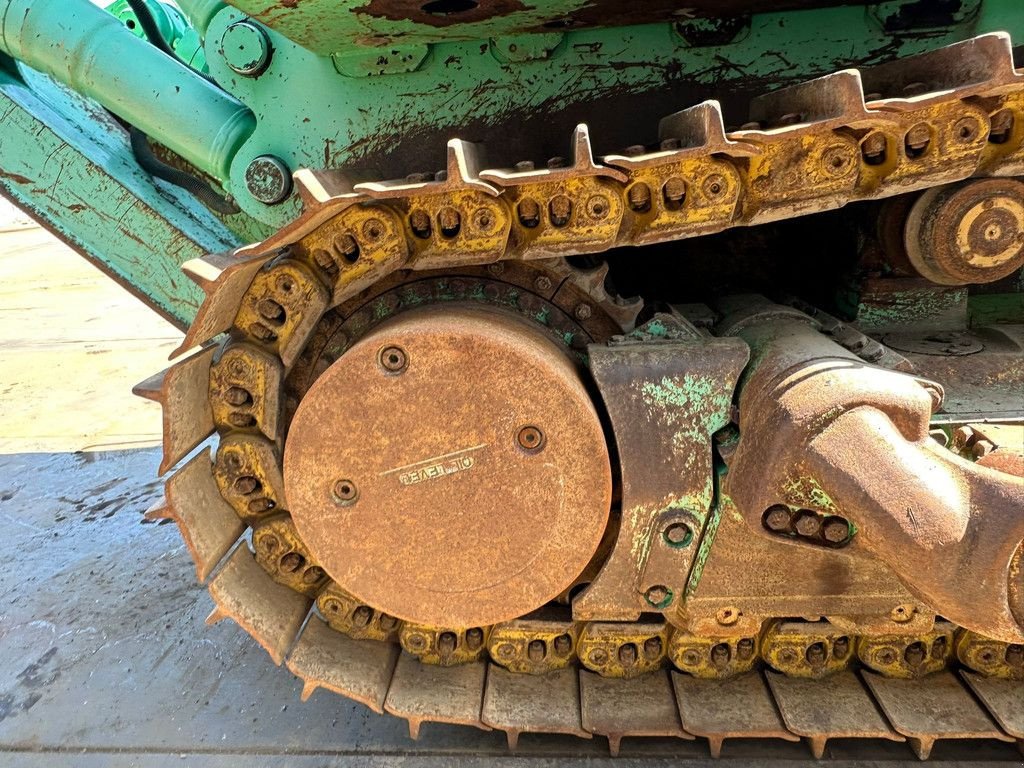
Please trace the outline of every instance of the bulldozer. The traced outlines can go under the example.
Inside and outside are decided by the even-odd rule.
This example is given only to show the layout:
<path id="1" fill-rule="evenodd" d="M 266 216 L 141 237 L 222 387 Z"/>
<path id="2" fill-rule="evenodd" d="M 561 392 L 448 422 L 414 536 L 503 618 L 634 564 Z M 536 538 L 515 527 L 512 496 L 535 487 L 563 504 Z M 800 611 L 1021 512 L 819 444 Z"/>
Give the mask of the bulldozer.
<path id="1" fill-rule="evenodd" d="M 745 0 L 627 3 L 599 0 L 150 0 L 0 0 L 0 191 L 185 333 L 167 368 L 134 389 L 162 407 L 164 498 L 147 516 L 175 521 L 214 604 L 209 622 L 231 619 L 303 683 L 303 700 L 320 688 L 405 720 L 414 739 L 424 724 L 447 723 L 506 732 L 510 749 L 532 732 L 606 738 L 615 754 L 624 738 L 704 739 L 715 757 L 728 739 L 804 740 L 819 758 L 834 738 L 903 741 L 923 760 L 943 738 L 1024 742 L 1024 52 L 1024 9 L 1017 0 Z"/>

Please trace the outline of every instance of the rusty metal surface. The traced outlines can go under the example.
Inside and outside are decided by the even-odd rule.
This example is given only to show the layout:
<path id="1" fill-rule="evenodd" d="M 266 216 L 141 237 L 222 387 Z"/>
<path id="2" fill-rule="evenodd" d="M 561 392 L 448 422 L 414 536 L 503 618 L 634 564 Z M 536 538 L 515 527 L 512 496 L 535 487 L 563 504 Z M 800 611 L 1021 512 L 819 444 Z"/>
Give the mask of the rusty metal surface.
<path id="1" fill-rule="evenodd" d="M 799 737 L 788 731 L 785 727 L 761 673 L 754 671 L 724 680 L 703 680 L 676 672 L 671 675 L 683 727 L 688 732 L 708 739 L 712 756 L 719 758 L 725 739 L 776 738 L 788 741 L 798 741 Z"/>
<path id="2" fill-rule="evenodd" d="M 615 547 L 596 579 L 573 603 L 574 618 L 636 620 L 642 611 L 658 611 L 674 617 L 681 609 L 689 575 L 705 528 L 713 496 L 711 439 L 714 433 L 729 423 L 732 390 L 749 354 L 744 344 L 736 340 L 701 339 L 691 326 L 689 339 L 590 347 L 590 366 L 613 424 L 622 477 L 622 515 Z"/>
<path id="3" fill-rule="evenodd" d="M 616 757 L 619 753 L 622 739 L 626 737 L 667 737 L 689 739 L 694 737 L 682 729 L 669 671 L 661 670 L 642 677 L 629 680 L 606 678 L 585 670 L 579 673 L 580 695 L 584 730 L 607 737 L 611 754 Z"/>
<path id="4" fill-rule="evenodd" d="M 1003 731 L 1024 743 L 1024 686 L 1020 681 L 991 678 L 961 669 L 961 677 L 985 707 Z"/>
<path id="5" fill-rule="evenodd" d="M 610 472 L 602 429 L 587 394 L 569 360 L 551 343 L 512 317 L 469 308 L 408 312 L 358 342 L 314 384 L 294 418 L 285 452 L 285 483 L 290 506 L 300 533 L 333 579 L 347 591 L 397 617 L 437 626 L 474 627 L 519 617 L 560 594 L 587 565 L 604 532 L 610 498 Z M 438 400 L 437 382 L 444 382 L 443 400 Z"/>
<path id="6" fill-rule="evenodd" d="M 385 711 L 408 720 L 410 737 L 417 740 L 423 722 L 433 722 L 469 725 L 485 730 L 491 729 L 480 721 L 488 665 L 484 661 L 453 667 L 424 665 L 408 654 L 400 654 L 384 704 Z"/>
<path id="7" fill-rule="evenodd" d="M 159 403 L 162 409 L 163 429 L 163 454 L 158 473 L 164 474 L 211 435 L 214 430 L 214 419 L 210 405 L 203 393 L 208 389 L 211 363 L 217 348 L 207 347 L 133 387 L 133 393 Z"/>
<path id="8" fill-rule="evenodd" d="M 506 732 L 509 750 L 516 750 L 520 735 L 524 733 L 566 734 L 590 739 L 591 733 L 581 725 L 580 682 L 578 671 L 572 667 L 539 675 L 516 674 L 491 663 L 488 669 L 481 714 L 482 724 Z"/>
<path id="9" fill-rule="evenodd" d="M 312 616 L 307 622 L 286 661 L 287 668 L 303 681 L 302 700 L 307 700 L 319 687 L 361 703 L 380 714 L 384 712 L 384 702 L 400 651 L 396 644 L 352 639 L 328 627 L 322 619 Z"/>
<path id="10" fill-rule="evenodd" d="M 786 727 L 791 732 L 806 739 L 815 758 L 823 758 L 829 740 L 838 738 L 905 740 L 890 727 L 855 672 L 844 671 L 818 680 L 795 678 L 773 672 L 765 673 L 768 683 Z"/>
<path id="11" fill-rule="evenodd" d="M 310 599 L 275 582 L 259 565 L 246 545 L 242 543 L 237 547 L 210 581 L 208 588 L 216 606 L 206 621 L 210 625 L 229 617 L 252 636 L 268 653 L 276 665 L 282 665 L 286 652 L 298 633 L 313 603 Z"/>
<path id="12" fill-rule="evenodd" d="M 994 739 L 1011 742 L 1013 738 L 1002 732 L 952 673 L 947 671 L 914 681 L 885 678 L 870 672 L 863 672 L 862 676 L 893 728 L 907 738 L 915 752 L 921 759 L 927 759 L 936 739 Z"/>

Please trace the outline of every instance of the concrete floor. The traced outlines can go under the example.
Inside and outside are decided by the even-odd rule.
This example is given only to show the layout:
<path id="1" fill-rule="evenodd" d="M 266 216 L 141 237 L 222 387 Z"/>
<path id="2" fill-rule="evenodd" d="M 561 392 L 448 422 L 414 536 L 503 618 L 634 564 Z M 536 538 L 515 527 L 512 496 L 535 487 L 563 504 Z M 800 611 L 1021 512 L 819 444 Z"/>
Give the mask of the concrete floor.
<path id="1" fill-rule="evenodd" d="M 299 701 L 300 684 L 286 669 L 274 667 L 265 653 L 232 622 L 203 626 L 213 602 L 195 581 L 193 566 L 174 526 L 146 522 L 141 515 L 160 494 L 156 448 L 106 449 L 151 444 L 159 434 L 159 409 L 130 397 L 130 385 L 158 367 L 177 334 L 39 230 L 0 234 L 0 301 L 2 365 L 0 369 L 0 651 L 0 767 L 245 766 L 247 767 L 398 766 L 565 766 L 713 765 L 703 743 L 627 740 L 620 760 L 609 760 L 604 742 L 527 735 L 516 755 L 507 754 L 503 735 L 438 725 L 425 725 L 420 742 L 409 741 L 404 721 L 377 715 L 320 689 L 305 705 Z M 834 764 L 915 764 L 906 745 L 838 741 L 830 750 Z M 936 746 L 934 765 L 1021 761 L 1011 745 L 948 742 Z M 756 764 L 779 760 L 811 761 L 802 744 L 739 742 L 726 747 L 724 759 Z"/>

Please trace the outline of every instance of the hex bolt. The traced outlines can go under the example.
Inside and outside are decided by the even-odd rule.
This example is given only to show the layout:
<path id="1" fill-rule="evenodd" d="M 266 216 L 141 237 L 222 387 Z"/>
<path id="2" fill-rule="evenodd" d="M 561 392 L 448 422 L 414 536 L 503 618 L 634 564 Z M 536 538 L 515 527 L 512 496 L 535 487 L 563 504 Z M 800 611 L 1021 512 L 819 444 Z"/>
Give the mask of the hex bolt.
<path id="1" fill-rule="evenodd" d="M 249 20 L 242 20 L 229 25 L 221 39 L 221 50 L 230 69 L 236 73 L 245 77 L 257 77 L 267 69 L 271 60 L 272 48 L 266 32 L 257 24 Z"/>
<path id="2" fill-rule="evenodd" d="M 540 207 L 537 202 L 529 198 L 524 198 L 518 203 L 517 210 L 519 220 L 522 225 L 527 228 L 533 228 L 539 225 L 540 219 Z"/>
<path id="3" fill-rule="evenodd" d="M 405 351 L 401 347 L 395 346 L 387 346 L 380 351 L 379 358 L 379 362 L 381 366 L 386 372 L 394 374 L 401 373 L 407 367 L 408 361 L 408 357 Z"/>
<path id="4" fill-rule="evenodd" d="M 563 634 L 554 638 L 553 647 L 555 654 L 562 657 L 568 656 L 571 652 L 572 648 L 572 638 L 567 634 Z"/>
<path id="5" fill-rule="evenodd" d="M 318 582 L 325 576 L 324 571 L 318 566 L 313 565 L 306 569 L 303 574 L 302 579 L 305 584 L 310 585 L 316 584 Z"/>
<path id="6" fill-rule="evenodd" d="M 826 541 L 835 544 L 840 544 L 850 540 L 850 527 L 849 523 L 845 518 L 834 516 L 827 519 L 824 524 L 822 533 Z"/>
<path id="7" fill-rule="evenodd" d="M 861 142 L 861 150 L 862 156 L 866 164 L 874 166 L 880 165 L 884 163 L 886 159 L 887 141 L 885 134 L 879 131 L 874 131 L 866 136 Z"/>
<path id="8" fill-rule="evenodd" d="M 260 489 L 261 485 L 260 481 L 256 477 L 249 475 L 244 475 L 236 479 L 233 485 L 235 491 L 241 495 L 248 495 L 253 493 Z"/>
<path id="9" fill-rule="evenodd" d="M 483 630 L 477 627 L 468 629 L 465 633 L 466 645 L 469 650 L 474 651 L 478 650 L 483 645 L 484 637 Z"/>
<path id="10" fill-rule="evenodd" d="M 766 510 L 763 516 L 763 523 L 768 530 L 779 533 L 790 531 L 792 520 L 792 511 L 787 505 L 778 504 L 770 507 Z"/>
<path id="11" fill-rule="evenodd" d="M 250 194 L 258 201 L 267 205 L 274 205 L 279 204 L 289 197 L 292 191 L 292 176 L 289 167 L 280 159 L 272 155 L 262 155 L 251 161 L 244 174 L 246 187 Z"/>
<path id="12" fill-rule="evenodd" d="M 535 163 L 530 160 L 526 160 L 517 162 L 514 167 L 517 172 L 529 172 L 535 170 Z"/>
<path id="13" fill-rule="evenodd" d="M 910 128 L 905 135 L 904 141 L 906 154 L 911 158 L 916 158 L 922 156 L 927 150 L 931 140 L 931 130 L 927 123 L 918 123 Z"/>
<path id="14" fill-rule="evenodd" d="M 548 169 L 553 169 L 566 167 L 567 163 L 565 158 L 560 156 L 556 156 L 548 159 L 546 164 Z"/>
<path id="15" fill-rule="evenodd" d="M 553 197 L 549 202 L 548 206 L 550 219 L 553 226 L 558 227 L 565 227 L 569 222 L 572 210 L 572 202 L 570 198 L 565 195 L 560 194 Z"/>
<path id="16" fill-rule="evenodd" d="M 644 641 L 643 648 L 644 657 L 650 661 L 655 661 L 662 655 L 663 649 L 663 642 L 659 636 L 651 637 Z"/>
<path id="17" fill-rule="evenodd" d="M 314 251 L 313 258 L 319 268 L 332 275 L 338 271 L 338 266 L 334 258 L 331 253 L 324 249 L 318 249 Z"/>
<path id="18" fill-rule="evenodd" d="M 536 278 L 534 282 L 534 286 L 538 291 L 543 293 L 548 291 L 552 288 L 553 284 L 549 277 L 542 275 Z"/>
<path id="19" fill-rule="evenodd" d="M 579 303 L 574 309 L 574 317 L 579 321 L 587 321 L 592 315 L 593 311 L 591 306 L 586 303 Z"/>
<path id="20" fill-rule="evenodd" d="M 543 447 L 545 438 L 543 433 L 537 426 L 524 426 L 518 431 L 516 439 L 517 443 L 522 450 L 529 452 L 534 452 L 538 451 Z"/>
<path id="21" fill-rule="evenodd" d="M 337 502 L 344 504 L 353 503 L 358 497 L 358 489 L 353 481 L 346 479 L 338 479 L 333 486 L 333 494 Z"/>
<path id="22" fill-rule="evenodd" d="M 595 666 L 602 666 L 608 663 L 608 653 L 603 649 L 597 648 L 592 650 L 588 656 L 588 661 Z"/>
<path id="23" fill-rule="evenodd" d="M 373 615 L 373 609 L 368 606 L 363 605 L 357 607 L 352 614 L 352 623 L 359 628 L 365 628 L 371 622 Z"/>
<path id="24" fill-rule="evenodd" d="M 664 199 L 667 207 L 672 210 L 676 210 L 681 207 L 685 199 L 686 193 L 686 184 L 684 180 L 678 177 L 673 176 L 666 180 L 662 189 Z"/>
<path id="25" fill-rule="evenodd" d="M 252 403 L 252 398 L 250 392 L 242 387 L 232 386 L 226 390 L 224 397 L 225 401 L 230 405 L 234 407 L 239 407 Z"/>
<path id="26" fill-rule="evenodd" d="M 454 632 L 442 632 L 438 639 L 437 645 L 439 654 L 443 656 L 449 656 L 455 652 L 457 644 L 457 638 Z"/>
<path id="27" fill-rule="evenodd" d="M 795 518 L 794 526 L 797 532 L 803 537 L 812 538 L 816 537 L 820 533 L 822 522 L 820 517 L 816 512 L 809 510 L 799 510 Z"/>
<path id="28" fill-rule="evenodd" d="M 415 236 L 425 240 L 430 237 L 432 232 L 431 221 L 427 212 L 421 209 L 415 209 L 409 215 L 409 224 Z"/>
<path id="29" fill-rule="evenodd" d="M 637 663 L 637 646 L 632 643 L 627 643 L 620 646 L 618 650 L 618 659 L 620 664 L 624 667 L 631 667 Z"/>
<path id="30" fill-rule="evenodd" d="M 681 660 L 684 666 L 697 667 L 700 662 L 700 654 L 695 649 L 687 649 L 682 655 Z"/>
<path id="31" fill-rule="evenodd" d="M 838 660 L 843 660 L 848 656 L 850 649 L 850 643 L 849 638 L 843 636 L 835 639 L 833 643 L 833 656 Z"/>
<path id="32" fill-rule="evenodd" d="M 305 563 L 305 559 L 299 552 L 289 552 L 282 556 L 279 562 L 280 568 L 284 573 L 294 573 L 301 569 Z"/>
<path id="33" fill-rule="evenodd" d="M 623 154 L 630 157 L 634 157 L 642 155 L 646 153 L 646 147 L 643 145 L 638 144 L 634 145 L 630 145 L 623 149 Z"/>
<path id="34" fill-rule="evenodd" d="M 1012 133 L 1014 125 L 1014 115 L 1011 109 L 1004 109 L 998 111 L 990 116 L 989 121 L 989 136 L 988 141 L 992 143 L 999 144 L 1006 143 L 1009 139 Z"/>
<path id="35" fill-rule="evenodd" d="M 912 667 L 920 666 L 924 662 L 926 655 L 923 642 L 918 641 L 907 646 L 904 653 L 904 659 L 907 664 Z"/>
<path id="36" fill-rule="evenodd" d="M 651 202 L 651 191 L 649 186 L 642 181 L 631 186 L 627 191 L 627 198 L 630 208 L 636 212 L 645 212 L 650 210 Z"/>
<path id="37" fill-rule="evenodd" d="M 527 650 L 527 655 L 529 660 L 534 663 L 539 663 L 543 661 L 547 652 L 546 643 L 542 640 L 537 639 L 529 642 Z"/>
<path id="38" fill-rule="evenodd" d="M 673 547 L 685 547 L 692 541 L 693 535 L 692 529 L 685 523 L 678 522 L 669 525 L 663 533 L 663 537 L 668 544 Z"/>
<path id="39" fill-rule="evenodd" d="M 274 341 L 277 337 L 276 333 L 263 323 L 253 323 L 249 325 L 248 330 L 251 335 L 257 339 L 268 343 Z"/>
<path id="40" fill-rule="evenodd" d="M 812 667 L 819 667 L 825 664 L 826 656 L 826 650 L 824 642 L 817 642 L 809 645 L 805 653 L 805 657 L 808 664 Z"/>
<path id="41" fill-rule="evenodd" d="M 645 597 L 646 601 L 653 607 L 660 608 L 664 608 L 671 602 L 672 594 L 670 590 L 665 585 L 655 585 L 646 590 Z"/>
<path id="42" fill-rule="evenodd" d="M 278 302 L 268 298 L 264 298 L 257 303 L 257 310 L 261 317 L 266 320 L 271 322 L 278 323 L 283 322 L 285 315 L 284 307 Z"/>
<path id="43" fill-rule="evenodd" d="M 272 499 L 261 497 L 248 502 L 247 508 L 250 514 L 259 515 L 270 511 L 276 506 Z"/>
<path id="44" fill-rule="evenodd" d="M 238 428 L 246 428 L 254 426 L 256 422 L 254 415 L 242 413 L 234 412 L 228 415 L 228 420 L 231 425 Z"/>
<path id="45" fill-rule="evenodd" d="M 741 660 L 748 660 L 754 655 L 755 647 L 754 640 L 751 638 L 741 638 L 737 644 L 737 658 Z"/>
<path id="46" fill-rule="evenodd" d="M 453 238 L 458 235 L 461 228 L 461 216 L 457 209 L 450 206 L 444 206 L 438 213 L 438 223 L 443 235 L 448 238 Z"/>

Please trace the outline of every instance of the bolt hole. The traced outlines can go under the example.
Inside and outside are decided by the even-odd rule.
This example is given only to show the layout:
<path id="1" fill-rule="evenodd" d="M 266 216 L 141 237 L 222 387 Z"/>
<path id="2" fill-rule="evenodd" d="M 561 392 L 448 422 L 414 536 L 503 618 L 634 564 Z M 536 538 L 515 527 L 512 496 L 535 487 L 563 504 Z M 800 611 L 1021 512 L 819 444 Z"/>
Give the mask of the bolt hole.
<path id="1" fill-rule="evenodd" d="M 131 19 L 127 20 L 126 25 L 128 29 L 133 30 L 137 28 L 137 24 L 135 20 Z"/>
<path id="2" fill-rule="evenodd" d="M 439 15 L 450 15 L 464 13 L 477 8 L 479 4 L 474 0 L 432 0 L 421 6 L 421 10 L 428 14 Z"/>

